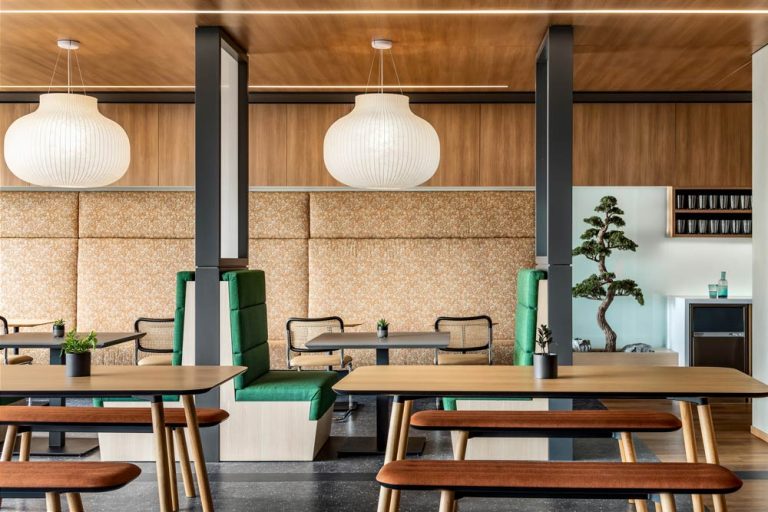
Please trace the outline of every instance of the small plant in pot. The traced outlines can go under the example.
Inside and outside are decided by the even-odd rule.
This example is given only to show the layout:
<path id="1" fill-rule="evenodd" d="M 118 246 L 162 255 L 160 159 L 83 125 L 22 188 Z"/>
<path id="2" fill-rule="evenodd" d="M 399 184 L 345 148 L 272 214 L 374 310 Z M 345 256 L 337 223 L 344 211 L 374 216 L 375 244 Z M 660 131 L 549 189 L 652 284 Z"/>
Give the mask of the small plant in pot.
<path id="1" fill-rule="evenodd" d="M 377 327 L 377 336 L 380 338 L 388 338 L 388 331 L 389 323 L 383 318 L 379 320 L 376 325 Z"/>
<path id="2" fill-rule="evenodd" d="M 552 342 L 552 331 L 546 324 L 542 324 L 538 329 L 536 342 L 540 349 L 539 353 L 534 354 L 534 374 L 537 379 L 552 379 L 557 378 L 558 370 L 557 359 L 557 355 L 550 352 L 550 346 Z"/>
<path id="3" fill-rule="evenodd" d="M 53 322 L 52 332 L 54 338 L 63 338 L 65 333 L 65 323 L 63 319 L 58 319 Z"/>
<path id="4" fill-rule="evenodd" d="M 65 355 L 66 367 L 66 375 L 69 377 L 82 377 L 90 375 L 91 365 L 91 350 L 96 348 L 97 342 L 96 332 L 92 331 L 87 335 L 81 338 L 74 329 L 66 335 L 64 342 L 61 345 L 61 351 Z"/>

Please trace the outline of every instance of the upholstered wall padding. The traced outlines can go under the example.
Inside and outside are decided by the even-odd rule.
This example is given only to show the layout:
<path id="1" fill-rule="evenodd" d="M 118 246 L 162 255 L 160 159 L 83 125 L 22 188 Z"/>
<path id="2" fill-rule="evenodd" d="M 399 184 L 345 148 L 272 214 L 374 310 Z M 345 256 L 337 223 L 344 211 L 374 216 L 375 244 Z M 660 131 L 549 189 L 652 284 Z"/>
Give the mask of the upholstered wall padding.
<path id="1" fill-rule="evenodd" d="M 275 340 L 285 339 L 285 325 L 288 318 L 295 316 L 302 317 L 307 315 L 308 307 L 308 270 L 307 239 L 251 239 L 249 243 L 249 268 L 264 270 L 266 279 L 267 306 L 269 338 Z M 285 367 L 278 364 L 276 368 Z"/>
<path id="2" fill-rule="evenodd" d="M 534 234 L 534 194 L 530 192 L 482 192 L 327 192 L 310 194 L 310 216 L 311 238 L 532 238 Z"/>
<path id="3" fill-rule="evenodd" d="M 175 276 L 178 271 L 194 268 L 194 241 L 189 239 L 178 240 L 166 239 L 86 239 L 80 241 L 78 267 L 78 299 L 77 303 L 78 327 L 82 330 L 122 331 L 133 330 L 133 323 L 139 316 L 172 318 L 175 310 Z M 132 342 L 114 348 L 96 351 L 96 360 L 102 364 L 132 364 L 133 352 Z"/>
<path id="4" fill-rule="evenodd" d="M 250 192 L 249 197 L 249 238 L 307 239 L 309 235 L 309 197 L 307 193 L 300 193 Z"/>
<path id="5" fill-rule="evenodd" d="M 40 192 L 0 192 L 0 238 L 78 238 L 78 194 L 74 193 Z"/>
<path id="6" fill-rule="evenodd" d="M 188 239 L 194 238 L 195 205 L 193 192 L 85 192 L 80 194 L 80 228 L 79 237 L 84 238 Z"/>

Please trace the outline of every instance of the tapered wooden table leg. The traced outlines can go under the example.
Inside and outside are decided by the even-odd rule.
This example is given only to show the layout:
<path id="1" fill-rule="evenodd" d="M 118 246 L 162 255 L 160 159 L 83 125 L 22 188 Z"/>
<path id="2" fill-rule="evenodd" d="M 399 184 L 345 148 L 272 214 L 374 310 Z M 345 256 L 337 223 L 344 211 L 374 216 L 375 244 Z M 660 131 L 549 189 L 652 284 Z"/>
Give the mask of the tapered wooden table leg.
<path id="1" fill-rule="evenodd" d="M 214 507 L 210 489 L 208 476 L 199 428 L 194 400 L 191 395 L 182 395 L 182 399 L 185 411 L 185 415 L 190 439 L 190 446 L 195 469 L 202 508 L 204 512 L 213 512 Z"/>
<path id="2" fill-rule="evenodd" d="M 698 462 L 698 457 L 693 418 L 693 412 L 691 402 L 679 401 L 680 414 L 681 418 L 686 458 L 686 462 L 693 463 Z M 704 512 L 703 500 L 701 495 L 692 495 L 693 512 Z"/>
<path id="3" fill-rule="evenodd" d="M 12 425 L 8 425 L 6 431 L 5 438 L 2 451 L 2 461 L 7 462 L 12 460 L 13 450 L 15 446 L 18 431 L 18 427 Z"/>
<path id="4" fill-rule="evenodd" d="M 398 441 L 398 447 L 395 460 L 401 460 L 405 459 L 407 449 L 408 439 L 413 402 L 410 400 L 404 402 L 400 429 Z M 390 501 L 390 512 L 399 512 L 400 496 L 400 491 L 395 489 L 396 490 L 392 490 Z"/>
<path id="5" fill-rule="evenodd" d="M 452 512 L 454 507 L 455 495 L 454 491 L 445 491 L 441 491 L 439 512 Z"/>
<path id="6" fill-rule="evenodd" d="M 661 508 L 662 512 L 676 512 L 676 506 L 674 496 L 670 494 L 660 494 L 661 502 Z"/>
<path id="7" fill-rule="evenodd" d="M 161 512 L 171 512 L 172 509 L 169 488 L 169 481 L 167 457 L 167 448 L 165 440 L 165 428 L 164 413 L 162 397 L 158 396 L 152 398 L 151 409 L 155 446 L 156 468 L 157 474 L 158 492 Z"/>
<path id="8" fill-rule="evenodd" d="M 397 454 L 398 444 L 404 405 L 396 396 L 392 405 L 384 463 L 392 462 Z M 391 489 L 381 486 L 377 511 L 380 512 L 388 512 L 391 496 Z"/>
<path id="9" fill-rule="evenodd" d="M 719 464 L 719 456 L 717 448 L 715 432 L 710 407 L 708 403 L 704 403 L 697 406 L 702 436 L 704 447 L 706 462 L 714 464 Z M 724 495 L 713 495 L 713 499 L 715 512 L 727 512 L 727 507 Z"/>
<path id="10" fill-rule="evenodd" d="M 68 507 L 68 512 L 83 512 L 83 507 L 81 497 L 79 493 L 67 493 L 66 496 Z"/>
<path id="11" fill-rule="evenodd" d="M 621 443 L 623 447 L 623 452 L 626 463 L 633 463 L 637 462 L 636 453 L 634 444 L 631 433 L 625 432 L 621 432 L 620 435 Z M 635 499 L 634 502 L 637 512 L 648 512 L 646 499 Z"/>
<path id="12" fill-rule="evenodd" d="M 167 458 L 169 478 L 169 486 L 171 497 L 171 504 L 174 512 L 178 511 L 179 507 L 178 500 L 178 492 L 176 478 L 176 466 L 174 448 L 174 442 L 172 430 L 170 427 L 166 427 L 165 432 L 165 437 L 167 449 Z"/>
<path id="13" fill-rule="evenodd" d="M 45 494 L 46 504 L 46 512 L 61 512 L 61 508 L 60 497 L 59 493 L 49 492 Z"/>
<path id="14" fill-rule="evenodd" d="M 176 441 L 176 445 L 179 455 L 179 460 L 186 497 L 191 498 L 196 496 L 194 484 L 187 447 L 184 429 L 180 428 L 176 428 L 174 431 Z"/>
<path id="15" fill-rule="evenodd" d="M 21 439 L 19 451 L 19 461 L 29 461 L 32 434 L 31 431 L 26 431 L 21 434 Z"/>

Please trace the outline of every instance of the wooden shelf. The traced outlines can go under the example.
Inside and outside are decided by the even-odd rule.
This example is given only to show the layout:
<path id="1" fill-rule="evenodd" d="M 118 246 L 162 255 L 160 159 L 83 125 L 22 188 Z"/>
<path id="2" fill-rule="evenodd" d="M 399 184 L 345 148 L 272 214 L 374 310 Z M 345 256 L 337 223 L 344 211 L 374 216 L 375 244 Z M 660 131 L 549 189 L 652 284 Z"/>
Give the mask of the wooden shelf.
<path id="1" fill-rule="evenodd" d="M 676 233 L 677 221 L 690 222 L 697 219 L 701 221 L 724 220 L 751 220 L 753 213 L 752 209 L 704 209 L 676 208 L 678 195 L 700 194 L 715 195 L 725 194 L 737 190 L 751 195 L 752 191 L 750 188 L 738 188 L 720 187 L 716 188 L 698 187 L 669 187 L 667 205 L 667 237 L 694 238 L 751 238 L 752 234 L 740 234 Z"/>

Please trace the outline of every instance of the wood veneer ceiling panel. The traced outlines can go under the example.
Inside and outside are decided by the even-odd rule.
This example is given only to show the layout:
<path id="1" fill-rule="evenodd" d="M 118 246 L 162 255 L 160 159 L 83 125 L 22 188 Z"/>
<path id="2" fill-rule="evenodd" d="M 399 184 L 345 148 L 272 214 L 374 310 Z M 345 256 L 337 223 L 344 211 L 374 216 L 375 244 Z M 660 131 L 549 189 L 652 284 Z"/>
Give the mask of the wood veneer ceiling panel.
<path id="1" fill-rule="evenodd" d="M 533 91 L 535 52 L 549 24 L 573 24 L 575 28 L 575 89 L 586 91 L 655 91 L 747 90 L 751 87 L 750 53 L 768 42 L 768 14 L 674 15 L 627 14 L 487 15 L 419 15 L 405 14 L 329 15 L 168 14 L 25 14 L 0 11 L 0 86 L 48 85 L 56 57 L 55 39 L 66 37 L 78 38 L 83 44 L 79 56 L 88 86 L 140 86 L 162 88 L 194 84 L 194 26 L 222 24 L 249 50 L 251 85 L 345 85 L 366 83 L 372 55 L 368 42 L 373 37 L 390 37 L 396 42 L 395 53 L 401 83 L 421 85 L 506 85 L 509 91 Z M 587 9 L 626 8 L 626 2 L 616 0 L 550 1 L 472 0 L 293 0 L 165 1 L 77 0 L 66 2 L 66 9 L 290 10 L 303 9 Z M 673 2 L 647 1 L 632 8 L 697 9 L 768 9 L 768 0 L 719 1 L 689 0 Z M 3 10 L 61 9 L 62 3 L 50 0 L 17 0 Z"/>

